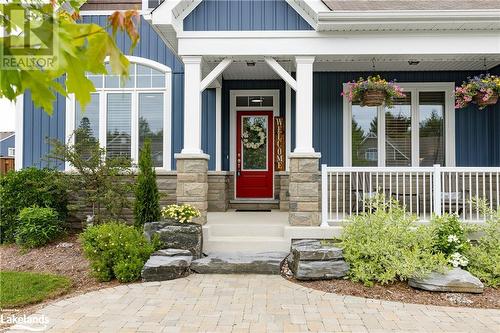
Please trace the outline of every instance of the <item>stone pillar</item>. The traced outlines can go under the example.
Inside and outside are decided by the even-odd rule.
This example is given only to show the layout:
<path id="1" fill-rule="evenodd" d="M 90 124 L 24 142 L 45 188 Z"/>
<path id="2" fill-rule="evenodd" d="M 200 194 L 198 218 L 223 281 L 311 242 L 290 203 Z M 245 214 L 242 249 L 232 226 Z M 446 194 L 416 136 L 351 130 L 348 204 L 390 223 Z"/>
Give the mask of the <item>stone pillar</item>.
<path id="1" fill-rule="evenodd" d="M 319 164 L 320 153 L 293 153 L 290 155 L 289 198 L 289 223 L 293 226 L 319 226 L 321 221 L 320 215 Z"/>
<path id="2" fill-rule="evenodd" d="M 193 219 L 193 223 L 205 224 L 207 220 L 208 198 L 208 178 L 207 176 L 209 155 L 203 154 L 177 154 L 175 155 L 177 166 L 177 187 L 176 192 L 178 204 L 189 204 L 200 210 L 201 214 L 199 218 Z"/>

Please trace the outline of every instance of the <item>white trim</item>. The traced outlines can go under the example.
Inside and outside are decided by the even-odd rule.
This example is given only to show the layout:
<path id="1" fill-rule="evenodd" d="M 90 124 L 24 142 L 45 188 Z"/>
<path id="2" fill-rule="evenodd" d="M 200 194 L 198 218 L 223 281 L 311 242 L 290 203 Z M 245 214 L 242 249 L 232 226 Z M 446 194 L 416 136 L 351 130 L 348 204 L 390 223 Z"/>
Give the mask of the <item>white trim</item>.
<path id="1" fill-rule="evenodd" d="M 456 163 L 455 157 L 456 153 L 455 128 L 454 89 L 455 85 L 454 82 L 428 82 L 418 83 L 413 82 L 411 83 L 398 83 L 404 90 L 411 93 L 411 112 L 412 130 L 411 134 L 412 150 L 412 167 L 418 167 L 420 154 L 419 139 L 419 126 L 420 122 L 419 101 L 419 93 L 427 91 L 441 91 L 445 93 L 445 108 L 444 112 L 445 124 L 445 164 L 450 167 L 454 167 Z M 352 105 L 344 95 L 343 102 L 343 165 L 346 167 L 352 167 Z M 378 167 L 385 167 L 385 116 L 384 105 L 377 108 L 379 122 L 377 132 L 378 142 Z M 347 86 L 344 82 L 343 91 L 347 92 Z"/>
<path id="2" fill-rule="evenodd" d="M 225 58 L 203 79 L 202 80 L 200 86 L 200 92 L 202 92 L 209 87 L 211 83 L 215 81 L 222 73 L 233 61 L 233 60 L 229 58 Z"/>
<path id="3" fill-rule="evenodd" d="M 265 61 L 271 68 L 277 74 L 293 89 L 297 92 L 297 82 L 274 58 L 270 57 L 265 57 L 264 59 Z"/>
<path id="4" fill-rule="evenodd" d="M 7 147 L 7 155 L 8 157 L 12 157 L 14 156 L 15 158 L 15 147 Z"/>
<path id="5" fill-rule="evenodd" d="M 23 94 L 16 97 L 15 104 L 15 155 L 15 170 L 20 170 L 24 167 L 23 163 L 24 141 L 24 94 Z"/>
<path id="6" fill-rule="evenodd" d="M 318 25 L 317 20 L 317 16 L 315 12 L 311 13 L 311 9 L 308 5 L 306 1 L 286 0 L 289 6 L 293 8 L 312 28 L 316 30 Z M 300 5 L 303 5 L 307 6 L 310 11 L 303 7 Z"/>
<path id="7" fill-rule="evenodd" d="M 229 170 L 234 172 L 236 170 L 235 165 L 236 167 L 236 113 L 238 110 L 245 111 L 255 111 L 259 110 L 259 107 L 255 107 L 239 108 L 236 107 L 236 96 L 252 96 L 256 95 L 261 96 L 273 96 L 273 107 L 260 107 L 264 111 L 273 109 L 273 116 L 279 116 L 280 112 L 279 97 L 279 90 L 230 90 L 230 121 L 229 125 L 230 129 L 230 138 L 229 153 L 230 157 L 229 164 Z"/>
<path id="8" fill-rule="evenodd" d="M 222 129 L 222 114 L 221 116 L 222 111 L 221 107 L 222 95 L 221 87 L 215 88 L 216 96 L 216 120 L 215 129 L 216 127 L 215 133 L 216 137 L 215 166 L 215 171 L 221 171 L 221 163 L 222 141 L 221 135 Z"/>
<path id="9" fill-rule="evenodd" d="M 225 56 L 288 56 L 307 55 L 311 56 L 346 55 L 365 55 L 369 56 L 378 55 L 451 55 L 455 54 L 486 55 L 497 56 L 500 52 L 500 35 L 495 31 L 469 31 L 465 30 L 460 32 L 439 31 L 427 32 L 410 31 L 398 32 L 336 32 L 296 31 L 250 31 L 198 32 L 183 32 L 178 35 L 178 55 Z"/>

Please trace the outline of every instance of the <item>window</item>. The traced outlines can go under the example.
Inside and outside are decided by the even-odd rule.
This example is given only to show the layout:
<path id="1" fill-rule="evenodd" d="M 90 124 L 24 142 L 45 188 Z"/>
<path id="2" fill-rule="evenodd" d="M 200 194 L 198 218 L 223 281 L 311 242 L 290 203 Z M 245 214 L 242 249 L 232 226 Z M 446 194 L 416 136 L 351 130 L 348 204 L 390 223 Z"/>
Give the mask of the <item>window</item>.
<path id="1" fill-rule="evenodd" d="M 395 100 L 394 108 L 378 107 L 363 107 L 357 104 L 351 104 L 344 99 L 345 114 L 344 125 L 344 165 L 351 166 L 431 166 L 435 164 L 446 165 L 454 165 L 454 119 L 453 96 L 453 84 L 431 83 L 424 84 L 401 84 L 405 92 L 405 97 Z"/>
<path id="2" fill-rule="evenodd" d="M 115 75 L 90 75 L 86 76 L 95 84 L 96 92 L 91 94 L 91 101 L 83 111 L 79 104 L 71 100 L 68 105 L 69 115 L 73 114 L 67 122 L 67 133 L 68 139 L 72 133 L 73 129 L 84 129 L 78 132 L 74 139 L 77 141 L 81 139 L 78 135 L 85 135 L 100 142 L 107 152 L 107 156 L 121 156 L 132 159 L 133 164 L 138 162 L 139 150 L 143 145 L 146 139 L 151 138 L 154 166 L 171 169 L 170 136 L 163 133 L 170 133 L 170 88 L 171 76 L 169 67 L 144 59 L 135 57 L 128 57 L 131 62 L 129 69 L 129 77 L 125 80 Z M 107 64 L 108 73 L 111 71 Z"/>
<path id="3" fill-rule="evenodd" d="M 11 147 L 9 147 L 8 150 L 8 156 L 10 157 L 14 157 L 15 155 L 15 148 Z"/>

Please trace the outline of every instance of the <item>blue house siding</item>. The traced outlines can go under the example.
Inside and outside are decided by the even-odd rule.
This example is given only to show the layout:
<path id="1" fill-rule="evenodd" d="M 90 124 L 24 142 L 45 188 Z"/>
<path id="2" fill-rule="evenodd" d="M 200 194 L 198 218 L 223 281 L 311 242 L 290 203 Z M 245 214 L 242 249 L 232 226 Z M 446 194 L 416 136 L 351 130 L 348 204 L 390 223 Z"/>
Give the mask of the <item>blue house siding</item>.
<path id="1" fill-rule="evenodd" d="M 139 27 L 141 38 L 132 55 L 153 60 L 171 68 L 172 72 L 172 131 L 171 135 L 172 167 L 175 168 L 175 160 L 173 155 L 181 151 L 183 144 L 183 125 L 184 81 L 183 64 L 173 52 L 167 47 L 163 41 L 152 28 L 143 18 Z M 49 116 L 39 108 L 35 108 L 31 100 L 31 95 L 28 91 L 24 97 L 24 136 L 23 167 L 33 166 L 40 167 L 48 166 L 44 159 L 50 148 L 47 142 L 47 138 L 55 138 L 61 141 L 65 141 L 65 98 L 57 94 L 53 115 Z M 215 93 L 206 91 L 203 95 L 203 106 L 204 114 L 202 128 L 215 128 Z M 202 136 L 202 144 L 206 152 L 215 157 L 215 129 Z M 94 23 L 103 26 L 107 25 L 107 16 L 101 15 L 83 16 L 83 23 Z M 130 47 L 130 41 L 124 33 L 117 33 L 116 43 L 127 55 Z M 215 161 L 210 161 L 210 169 L 215 169 Z"/>
<path id="2" fill-rule="evenodd" d="M 215 89 L 206 89 L 202 95 L 202 149 L 205 153 L 210 155 L 210 159 L 208 165 L 209 170 L 215 170 L 215 154 L 216 144 L 215 140 L 216 126 L 216 96 Z"/>
<path id="3" fill-rule="evenodd" d="M 221 116 L 222 120 L 221 131 L 222 131 L 221 136 L 221 157 L 222 159 L 221 164 L 222 170 L 229 170 L 229 149 L 230 137 L 229 139 L 230 131 L 230 90 L 279 90 L 280 96 L 280 115 L 285 117 L 285 103 L 286 99 L 285 82 L 281 80 L 224 80 L 222 85 Z"/>
<path id="4" fill-rule="evenodd" d="M 312 27 L 284 0 L 204 0 L 185 18 L 183 23 L 185 31 L 252 31 L 275 30 L 312 30 Z"/>
<path id="5" fill-rule="evenodd" d="M 363 76 L 365 77 L 371 74 L 366 72 L 315 72 L 313 80 L 313 93 L 314 97 L 313 104 L 313 143 L 315 150 L 321 152 L 322 156 L 321 163 L 340 167 L 343 163 L 343 119 L 343 100 L 341 94 L 343 83 Z M 500 166 L 500 137 L 494 129 L 498 129 L 500 125 L 500 104 L 480 111 L 474 106 L 461 110 L 456 110 L 456 166 Z M 383 72 L 383 76 L 387 78 L 394 78 L 401 82 L 455 82 L 459 84 L 469 76 L 478 74 L 477 72 L 463 71 L 451 71 L 429 72 Z M 295 145 L 294 117 L 292 117 L 292 150 Z M 294 103 L 292 103 L 292 115 L 294 115 Z"/>
<path id="6" fill-rule="evenodd" d="M 7 137 L 0 141 L 0 157 L 4 157 L 8 156 L 8 149 L 11 148 L 15 148 L 15 135 L 11 135 L 10 137 Z"/>

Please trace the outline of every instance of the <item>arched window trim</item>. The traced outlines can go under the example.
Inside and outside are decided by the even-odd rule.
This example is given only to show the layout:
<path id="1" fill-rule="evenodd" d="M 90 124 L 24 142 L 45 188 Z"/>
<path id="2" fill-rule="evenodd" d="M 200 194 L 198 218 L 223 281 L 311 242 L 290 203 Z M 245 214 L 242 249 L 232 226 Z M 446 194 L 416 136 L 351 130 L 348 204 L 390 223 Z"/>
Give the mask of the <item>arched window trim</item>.
<path id="1" fill-rule="evenodd" d="M 117 92 L 121 91 L 128 92 L 133 92 L 136 97 L 138 92 L 161 92 L 164 96 L 163 131 L 163 166 L 155 168 L 160 171 L 172 171 L 171 158 L 172 160 L 171 143 L 172 126 L 171 122 L 172 116 L 172 71 L 170 67 L 152 60 L 140 57 L 132 56 L 126 56 L 130 63 L 146 66 L 161 72 L 165 74 L 165 87 L 161 88 L 138 88 L 134 86 L 133 88 L 104 88 L 97 88 L 93 94 L 99 94 L 99 141 L 102 147 L 106 149 L 106 142 L 107 112 L 105 106 L 106 101 L 105 97 L 107 92 Z M 76 116 L 76 102 L 74 94 L 69 94 L 66 100 L 66 128 L 65 132 L 66 136 L 66 142 L 74 145 L 74 140 L 73 133 L 76 128 L 75 118 Z M 139 150 L 138 127 L 139 127 L 137 102 L 134 100 L 132 108 L 132 128 L 131 157 L 133 165 L 138 162 L 139 154 Z M 73 167 L 67 162 L 64 169 L 70 171 Z M 109 58 L 105 58 L 105 63 L 109 62 Z"/>

